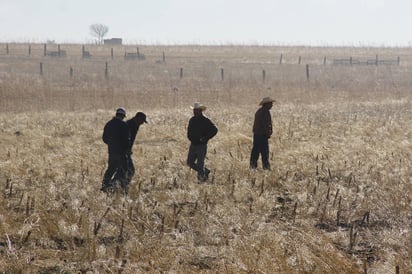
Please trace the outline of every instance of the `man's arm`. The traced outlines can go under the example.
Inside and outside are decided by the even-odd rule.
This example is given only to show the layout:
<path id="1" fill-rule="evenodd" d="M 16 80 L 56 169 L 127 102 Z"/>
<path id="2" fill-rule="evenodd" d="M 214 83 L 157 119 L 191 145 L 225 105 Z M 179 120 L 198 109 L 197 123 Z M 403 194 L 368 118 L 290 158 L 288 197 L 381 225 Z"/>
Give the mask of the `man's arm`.
<path id="1" fill-rule="evenodd" d="M 107 124 L 106 124 L 103 131 L 102 139 L 104 143 L 108 144 L 109 140 L 108 128 Z"/>
<path id="2" fill-rule="evenodd" d="M 207 139 L 208 140 L 212 138 L 217 134 L 218 130 L 214 123 L 209 119 L 208 122 L 208 128 L 207 135 L 205 136 Z"/>
<path id="3" fill-rule="evenodd" d="M 187 129 L 187 137 L 191 142 L 193 138 L 193 132 L 192 128 L 193 120 L 191 119 L 190 118 L 189 123 Z"/>
<path id="4" fill-rule="evenodd" d="M 264 123 L 267 137 L 270 138 L 272 134 L 272 123 L 271 116 L 269 111 L 267 111 L 266 115 L 264 117 Z"/>

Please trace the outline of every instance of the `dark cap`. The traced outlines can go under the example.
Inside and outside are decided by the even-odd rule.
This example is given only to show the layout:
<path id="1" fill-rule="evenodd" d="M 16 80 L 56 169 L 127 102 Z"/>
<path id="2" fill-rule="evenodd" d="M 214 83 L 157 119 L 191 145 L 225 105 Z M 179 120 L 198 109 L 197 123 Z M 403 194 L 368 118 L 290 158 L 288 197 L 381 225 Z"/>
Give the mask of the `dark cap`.
<path id="1" fill-rule="evenodd" d="M 148 123 L 146 119 L 146 114 L 142 112 L 137 112 L 136 114 L 136 118 L 137 118 L 141 119 L 144 123 Z"/>
<path id="2" fill-rule="evenodd" d="M 120 108 L 117 108 L 116 112 L 116 116 L 126 116 L 126 110 L 122 107 L 118 107 Z"/>

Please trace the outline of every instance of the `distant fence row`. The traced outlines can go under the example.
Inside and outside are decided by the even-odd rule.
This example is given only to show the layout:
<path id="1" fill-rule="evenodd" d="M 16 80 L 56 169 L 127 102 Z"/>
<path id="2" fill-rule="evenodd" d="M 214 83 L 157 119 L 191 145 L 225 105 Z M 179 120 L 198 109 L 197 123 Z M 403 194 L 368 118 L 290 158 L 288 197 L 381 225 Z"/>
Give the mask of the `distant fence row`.
<path id="1" fill-rule="evenodd" d="M 329 59 L 325 56 L 322 63 L 325 65 L 327 64 L 343 66 L 362 65 L 398 65 L 399 67 L 401 61 L 399 56 L 394 59 L 380 59 L 377 54 L 375 58 L 371 59 L 361 60 L 352 58 L 352 57 L 340 59 Z M 43 44 L 42 57 L 59 58 L 67 58 L 67 51 L 61 48 L 61 45 L 57 45 L 57 50 L 48 50 L 48 44 Z M 134 51 L 130 52 L 131 51 L 124 50 L 124 54 L 123 56 L 124 60 L 145 60 L 146 56 L 139 51 L 139 47 L 136 47 Z M 82 44 L 80 54 L 81 58 L 85 59 L 89 59 L 94 57 L 90 51 L 86 49 L 87 48 Z M 110 51 L 106 57 L 113 60 L 115 57 L 114 52 L 114 48 L 110 48 Z M 5 54 L 10 57 L 11 51 L 9 44 L 5 44 Z M 32 56 L 32 46 L 28 44 L 27 52 L 27 56 Z M 279 64 L 287 64 L 284 61 L 283 54 L 280 54 L 279 60 Z M 163 50 L 162 56 L 162 60 L 157 62 L 166 62 L 166 56 Z M 300 55 L 297 59 L 297 64 L 302 64 L 302 59 Z"/>
<path id="2" fill-rule="evenodd" d="M 67 50 L 62 49 L 61 45 L 57 45 L 57 50 L 52 50 L 48 49 L 48 45 L 44 43 L 42 53 L 42 57 L 63 58 L 67 58 Z M 140 53 L 139 48 L 140 47 L 136 47 L 136 50 L 132 52 L 124 51 L 124 60 L 145 60 L 146 58 L 144 54 Z M 92 58 L 93 56 L 90 51 L 86 50 L 86 46 L 85 48 L 84 44 L 81 48 L 81 58 L 86 59 Z M 11 55 L 11 49 L 9 45 L 10 44 L 6 44 L 5 53 L 7 56 Z M 28 44 L 27 52 L 27 56 L 33 56 L 32 46 Z M 110 58 L 114 60 L 114 48 L 110 48 Z M 164 53 L 163 56 L 165 59 Z"/>
<path id="3" fill-rule="evenodd" d="M 106 79 L 109 77 L 109 63 L 110 62 L 106 61 L 104 67 L 104 75 Z M 310 81 L 310 65 L 306 63 L 305 70 L 306 80 Z M 266 69 L 262 69 L 261 74 L 261 78 L 262 82 L 265 82 L 267 77 Z M 44 66 L 43 62 L 39 62 L 39 73 L 42 77 L 44 74 Z M 178 68 L 179 79 L 183 79 L 184 77 L 184 69 L 185 68 L 182 67 Z M 220 77 L 221 81 L 225 81 L 225 70 L 224 68 L 220 68 Z M 70 66 L 69 69 L 69 76 L 71 79 L 74 75 L 74 70 L 72 66 Z M 53 69 L 50 70 L 53 71 Z"/>
<path id="4" fill-rule="evenodd" d="M 400 58 L 398 55 L 397 59 L 392 60 L 390 59 L 384 59 L 380 60 L 377 54 L 375 59 L 360 60 L 354 59 L 351 57 L 348 59 L 333 59 L 333 65 L 400 65 Z"/>

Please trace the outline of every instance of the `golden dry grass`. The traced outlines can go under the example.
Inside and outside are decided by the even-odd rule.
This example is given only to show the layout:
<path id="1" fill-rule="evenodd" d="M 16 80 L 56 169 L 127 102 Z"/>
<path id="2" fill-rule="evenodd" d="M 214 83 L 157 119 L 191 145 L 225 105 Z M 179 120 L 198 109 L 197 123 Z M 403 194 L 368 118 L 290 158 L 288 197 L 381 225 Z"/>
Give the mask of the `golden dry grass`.
<path id="1" fill-rule="evenodd" d="M 81 60 L 73 54 L 62 60 L 26 60 L 21 57 L 1 56 L 0 83 L 1 112 L 0 117 L 0 175 L 2 194 L 0 200 L 0 264 L 6 273 L 111 273 L 115 272 L 130 273 L 160 272 L 177 273 L 355 273 L 394 273 L 397 265 L 402 273 L 412 273 L 412 235 L 411 141 L 412 134 L 408 70 L 410 52 L 404 49 L 379 49 L 379 55 L 401 55 L 404 62 L 398 67 L 336 67 L 313 63 L 324 56 L 357 56 L 367 58 L 378 49 L 358 49 L 234 47 L 141 47 L 148 59 L 135 64 L 121 60 L 110 62 L 111 73 L 108 80 L 96 68 L 105 61 Z M 98 191 L 107 160 L 106 148 L 101 139 L 102 128 L 118 105 L 126 106 L 130 113 L 140 110 L 147 112 L 149 124 L 141 126 L 132 155 L 137 169 L 128 198 L 118 194 L 109 197 Z M 214 171 L 208 184 L 198 184 L 194 173 L 184 165 L 187 151 L 186 126 L 192 112 L 188 106 L 198 99 L 209 107 L 206 113 L 218 125 L 219 133 L 209 144 L 207 164 Z M 272 110 L 275 134 L 270 140 L 272 172 L 251 172 L 248 167 L 251 144 L 251 123 L 259 100 L 268 94 L 279 100 Z M 307 82 L 303 67 L 296 64 L 269 64 L 264 61 L 280 52 L 287 56 L 307 56 L 314 68 L 313 77 Z M 54 69 L 41 77 L 32 71 L 39 61 Z M 70 79 L 64 70 L 75 63 L 82 72 Z M 169 57 L 166 64 L 155 63 L 163 49 Z M 261 68 L 266 68 L 268 77 L 264 83 L 260 78 Z M 183 65 L 186 72 L 180 80 L 178 71 Z M 225 80 L 220 79 L 220 69 L 225 66 Z M 95 48 L 96 55 L 105 49 Z"/>

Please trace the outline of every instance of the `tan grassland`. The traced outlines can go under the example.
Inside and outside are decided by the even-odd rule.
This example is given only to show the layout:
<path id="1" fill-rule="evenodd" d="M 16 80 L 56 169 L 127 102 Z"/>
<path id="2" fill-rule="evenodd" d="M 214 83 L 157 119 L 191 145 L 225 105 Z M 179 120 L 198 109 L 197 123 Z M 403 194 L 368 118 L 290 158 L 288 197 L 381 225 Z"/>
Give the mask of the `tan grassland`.
<path id="1" fill-rule="evenodd" d="M 139 46 L 139 52 L 145 55 L 145 60 L 123 60 L 124 52 L 137 51 L 134 46 L 115 46 L 112 60 L 111 47 L 85 45 L 92 58 L 81 59 L 81 45 L 61 45 L 68 55 L 60 58 L 43 56 L 43 45 L 32 45 L 30 57 L 27 44 L 10 44 L 6 55 L 6 43 L 0 46 L 0 273 L 397 273 L 412 273 L 412 101 L 412 48 L 334 48 L 235 46 Z M 137 170 L 127 197 L 119 193 L 109 196 L 99 191 L 107 159 L 107 149 L 101 139 L 102 130 L 117 106 L 125 106 L 130 117 L 137 111 L 147 112 L 149 124 L 141 126 L 132 156 Z M 185 164 L 187 149 L 186 126 L 191 114 L 190 106 L 196 100 L 207 105 L 206 115 L 216 123 L 220 133 L 210 141 L 206 163 L 213 171 L 208 184 L 198 184 L 196 176 Z M 249 171 L 248 165 L 252 139 L 251 126 L 258 103 L 266 95 L 277 100 L 272 110 L 274 133 L 270 141 L 272 171 Z M 375 58 L 381 60 L 400 59 L 400 65 L 333 65 L 333 59 L 351 58 L 364 61 Z M 309 80 L 305 74 L 309 64 Z M 48 45 L 50 51 L 58 45 Z M 40 76 L 40 62 L 44 68 Z"/>

